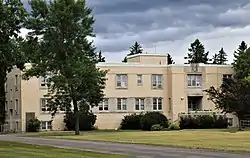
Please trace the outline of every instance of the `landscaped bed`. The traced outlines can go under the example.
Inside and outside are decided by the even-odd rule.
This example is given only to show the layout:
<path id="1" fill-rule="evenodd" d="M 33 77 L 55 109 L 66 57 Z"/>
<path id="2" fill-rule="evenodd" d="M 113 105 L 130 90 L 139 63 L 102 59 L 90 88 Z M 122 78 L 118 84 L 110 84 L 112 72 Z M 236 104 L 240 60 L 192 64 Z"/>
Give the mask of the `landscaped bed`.
<path id="1" fill-rule="evenodd" d="M 180 147 L 191 148 L 211 149 L 216 150 L 237 151 L 241 151 L 250 152 L 250 131 L 243 131 L 235 133 L 231 133 L 227 128 L 222 130 L 191 130 L 169 131 L 109 131 L 101 131 L 81 132 L 81 136 L 75 136 L 73 132 L 45 132 L 30 134 L 27 136 L 36 136 L 49 138 L 68 139 L 80 140 L 103 141 L 115 142 L 130 143 L 134 143 L 156 145 L 160 145 Z"/>
<path id="2" fill-rule="evenodd" d="M 56 158 L 60 157 L 69 158 L 78 158 L 82 157 L 87 158 L 101 158 L 99 157 L 106 158 L 129 158 L 125 156 L 107 154 L 91 152 L 87 151 L 77 150 L 66 149 L 43 146 L 33 145 L 20 143 L 10 142 L 6 142 L 0 141 L 0 158 Z"/>

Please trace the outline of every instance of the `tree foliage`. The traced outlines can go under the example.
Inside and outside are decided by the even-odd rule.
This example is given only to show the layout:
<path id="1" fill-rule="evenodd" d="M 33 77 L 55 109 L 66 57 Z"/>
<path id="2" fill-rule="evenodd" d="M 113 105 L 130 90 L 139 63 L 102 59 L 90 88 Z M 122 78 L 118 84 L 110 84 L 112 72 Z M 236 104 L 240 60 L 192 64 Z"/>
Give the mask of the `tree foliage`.
<path id="1" fill-rule="evenodd" d="M 24 68 L 24 64 L 26 59 L 23 50 L 22 51 L 24 42 L 22 38 L 18 35 L 26 18 L 27 14 L 27 13 L 22 3 L 18 0 L 5 1 L 1 0 L 0 3 L 0 124 L 4 124 L 5 122 L 5 83 L 7 79 L 7 73 L 11 71 L 14 65 L 18 68 L 22 69 Z"/>
<path id="2" fill-rule="evenodd" d="M 225 65 L 228 60 L 227 59 L 227 55 L 222 47 L 218 53 L 214 53 L 216 54 L 214 55 L 212 61 L 213 59 L 213 64 L 224 65 Z"/>
<path id="3" fill-rule="evenodd" d="M 100 101 L 102 101 L 104 95 L 103 90 L 105 88 L 106 72 L 96 68 L 96 64 L 98 61 L 98 56 L 92 43 L 86 38 L 89 36 L 94 36 L 93 31 L 94 18 L 91 14 L 92 10 L 86 6 L 85 0 L 55 0 L 48 3 L 43 0 L 30 0 L 31 14 L 25 26 L 32 31 L 27 36 L 30 50 L 29 53 L 32 53 L 31 64 L 32 62 L 32 68 L 25 71 L 24 79 L 28 79 L 33 76 L 48 76 L 48 104 L 54 112 L 60 109 L 71 108 L 73 103 L 73 111 L 76 117 L 75 130 L 75 134 L 79 135 L 79 109 L 84 108 L 87 106 L 97 106 Z"/>
<path id="4" fill-rule="evenodd" d="M 239 119 L 239 120 L 244 119 L 245 116 L 250 114 L 250 82 L 249 82 L 245 80 L 239 80 L 235 78 L 224 78 L 223 81 L 222 85 L 218 88 L 216 88 L 213 86 L 206 90 L 204 91 L 209 95 L 209 99 L 215 104 L 216 108 L 222 110 L 222 112 L 231 113 L 235 114 Z"/>
<path id="5" fill-rule="evenodd" d="M 175 62 L 174 62 L 172 57 L 169 53 L 167 56 L 167 63 L 168 65 L 173 64 L 175 64 Z"/>
<path id="6" fill-rule="evenodd" d="M 127 61 L 127 57 L 125 57 L 122 62 L 126 63 Z"/>
<path id="7" fill-rule="evenodd" d="M 246 48 L 248 48 L 246 43 L 244 42 L 246 41 L 242 41 L 240 45 L 239 45 L 237 50 L 235 51 L 234 52 L 234 59 L 235 57 L 234 62 L 236 62 L 238 57 L 248 49 Z"/>
<path id="8" fill-rule="evenodd" d="M 105 62 L 105 57 L 102 56 L 102 52 L 100 51 L 99 50 L 98 58 L 98 62 Z"/>
<path id="9" fill-rule="evenodd" d="M 141 54 L 143 50 L 141 45 L 136 41 L 137 42 L 133 43 L 135 44 L 130 47 L 130 53 L 127 55 Z"/>
<path id="10" fill-rule="evenodd" d="M 184 58 L 187 59 L 188 59 L 188 63 L 204 63 L 204 64 L 208 63 L 209 60 L 208 57 L 209 52 L 205 52 L 205 50 L 204 45 L 199 41 L 201 40 L 197 39 L 192 43 L 191 44 L 189 49 L 188 47 L 188 51 L 191 52 L 186 55 L 188 56 Z"/>

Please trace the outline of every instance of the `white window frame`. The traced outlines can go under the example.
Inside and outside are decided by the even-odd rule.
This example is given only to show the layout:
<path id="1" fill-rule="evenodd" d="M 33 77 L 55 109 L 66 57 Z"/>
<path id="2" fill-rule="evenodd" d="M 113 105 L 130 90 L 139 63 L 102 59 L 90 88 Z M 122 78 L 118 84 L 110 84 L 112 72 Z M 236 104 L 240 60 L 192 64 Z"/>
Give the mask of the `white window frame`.
<path id="1" fill-rule="evenodd" d="M 98 110 L 101 112 L 105 111 L 109 111 L 109 99 L 108 98 L 104 98 L 102 102 L 100 102 L 98 106 Z"/>
<path id="2" fill-rule="evenodd" d="M 18 75 L 16 73 L 15 78 L 15 86 L 19 85 L 18 84 Z"/>
<path id="3" fill-rule="evenodd" d="M 46 98 L 41 98 L 40 101 L 40 108 L 41 112 L 50 112 L 50 108 L 51 107 L 47 106 L 47 103 L 48 99 Z M 44 110 L 43 111 L 43 109 L 44 109 Z"/>
<path id="4" fill-rule="evenodd" d="M 161 74 L 152 74 L 152 88 L 155 89 L 162 89 L 163 87 L 163 75 Z"/>
<path id="5" fill-rule="evenodd" d="M 51 120 L 49 121 L 41 121 L 40 128 L 40 130 L 52 130 L 52 121 Z M 43 125 L 43 123 L 44 123 L 44 124 Z M 46 126 L 43 126 L 44 125 Z"/>
<path id="6" fill-rule="evenodd" d="M 15 100 L 15 104 L 14 102 L 15 106 L 15 110 L 16 114 L 19 114 L 19 99 L 17 97 Z"/>
<path id="7" fill-rule="evenodd" d="M 117 98 L 117 110 L 120 111 L 126 111 L 127 109 L 127 98 Z"/>
<path id="8" fill-rule="evenodd" d="M 145 109 L 145 98 L 135 98 L 135 110 L 138 111 L 144 111 Z"/>
<path id="9" fill-rule="evenodd" d="M 137 74 L 137 86 L 142 86 L 143 84 L 142 74 Z"/>
<path id="10" fill-rule="evenodd" d="M 201 87 L 202 85 L 202 74 L 188 74 L 187 77 L 187 81 L 188 87 Z"/>
<path id="11" fill-rule="evenodd" d="M 116 74 L 116 88 L 124 88 L 122 89 L 126 88 L 125 89 L 128 87 L 128 75 L 126 74 Z"/>
<path id="12" fill-rule="evenodd" d="M 161 97 L 156 98 L 156 97 L 152 99 L 153 109 L 153 111 L 162 111 L 163 109 L 163 98 Z M 156 100 L 156 104 L 155 106 L 155 102 Z M 161 102 L 161 106 L 160 104 Z"/>
<path id="13" fill-rule="evenodd" d="M 232 76 L 232 74 L 223 74 L 223 78 L 231 78 Z"/>

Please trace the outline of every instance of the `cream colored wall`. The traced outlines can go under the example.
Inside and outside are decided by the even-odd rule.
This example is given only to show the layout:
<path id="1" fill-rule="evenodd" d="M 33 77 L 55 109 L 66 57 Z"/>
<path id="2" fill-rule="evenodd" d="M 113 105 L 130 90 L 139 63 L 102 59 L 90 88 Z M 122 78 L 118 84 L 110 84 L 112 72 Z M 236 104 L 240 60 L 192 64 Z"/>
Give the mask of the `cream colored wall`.
<path id="1" fill-rule="evenodd" d="M 14 68 L 11 72 L 7 74 L 7 78 L 6 85 L 7 83 L 6 90 L 6 99 L 7 103 L 6 108 L 6 122 L 8 122 L 10 130 L 20 130 L 21 124 L 20 126 L 21 112 L 21 101 L 20 97 L 21 91 L 21 81 L 20 79 L 21 75 L 21 71 L 18 69 Z M 15 100 L 18 99 L 18 109 L 16 114 L 15 110 Z M 13 109 L 13 112 L 11 117 L 10 109 Z M 17 85 L 15 85 L 16 76 L 17 74 Z"/>
<path id="2" fill-rule="evenodd" d="M 137 62 L 141 64 L 148 64 L 163 65 L 167 64 L 167 56 L 165 55 L 159 55 L 155 54 L 157 55 L 151 54 L 138 54 L 130 56 L 127 57 L 127 61 L 128 63 Z"/>
<path id="3" fill-rule="evenodd" d="M 45 88 L 40 87 L 40 79 L 35 77 L 34 77 L 27 81 L 23 80 L 21 85 L 22 89 L 21 97 L 22 103 L 22 131 L 25 131 L 26 129 L 26 113 L 29 112 L 33 112 L 35 113 L 35 117 L 39 119 L 41 121 L 48 121 L 52 120 L 51 115 L 50 113 L 45 112 L 41 111 L 40 99 L 45 97 L 43 96 L 47 94 L 47 89 Z M 64 114 L 62 113 L 57 113 L 53 119 L 52 124 L 52 129 L 55 130 L 63 130 L 64 128 L 63 118 Z"/>

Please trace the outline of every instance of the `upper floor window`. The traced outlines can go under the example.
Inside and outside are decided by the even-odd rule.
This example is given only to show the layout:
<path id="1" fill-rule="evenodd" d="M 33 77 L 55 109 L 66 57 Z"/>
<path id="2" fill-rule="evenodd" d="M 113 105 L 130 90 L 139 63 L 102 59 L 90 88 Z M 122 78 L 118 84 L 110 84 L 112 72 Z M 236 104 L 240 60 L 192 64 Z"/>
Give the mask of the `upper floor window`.
<path id="1" fill-rule="evenodd" d="M 232 74 L 223 74 L 223 79 L 227 78 L 231 78 L 232 76 Z"/>
<path id="2" fill-rule="evenodd" d="M 106 98 L 100 103 L 99 104 L 99 111 L 108 111 L 109 110 L 108 105 L 108 98 Z"/>
<path id="3" fill-rule="evenodd" d="M 128 78 L 127 74 L 117 74 L 116 77 L 116 87 L 119 88 L 127 88 L 128 84 Z"/>
<path id="4" fill-rule="evenodd" d="M 117 110 L 127 110 L 127 98 L 117 98 Z"/>
<path id="5" fill-rule="evenodd" d="M 46 111 L 50 111 L 50 107 L 48 105 L 48 100 L 46 98 L 42 98 L 41 101 L 41 111 L 45 111 L 44 112 Z"/>
<path id="6" fill-rule="evenodd" d="M 15 87 L 18 83 L 18 75 L 15 75 Z"/>
<path id="7" fill-rule="evenodd" d="M 201 87 L 202 75 L 200 74 L 189 74 L 187 75 L 188 81 L 188 87 Z"/>
<path id="8" fill-rule="evenodd" d="M 135 110 L 144 110 L 144 100 L 146 99 L 142 98 L 136 98 L 135 101 Z"/>
<path id="9" fill-rule="evenodd" d="M 19 111 L 19 104 L 18 99 L 15 99 L 15 111 L 17 115 Z"/>
<path id="10" fill-rule="evenodd" d="M 142 86 L 142 76 L 143 75 L 139 74 L 137 76 L 137 84 L 138 86 Z"/>
<path id="11" fill-rule="evenodd" d="M 162 98 L 153 98 L 153 110 L 162 110 Z"/>
<path id="12" fill-rule="evenodd" d="M 162 82 L 163 78 L 163 75 L 159 74 L 153 74 L 152 77 L 152 86 L 154 89 L 157 88 L 162 88 L 163 80 Z"/>
<path id="13" fill-rule="evenodd" d="M 40 84 L 42 87 L 47 86 L 48 81 L 48 77 L 46 76 L 41 76 L 40 79 Z"/>

